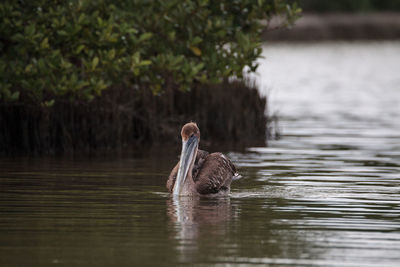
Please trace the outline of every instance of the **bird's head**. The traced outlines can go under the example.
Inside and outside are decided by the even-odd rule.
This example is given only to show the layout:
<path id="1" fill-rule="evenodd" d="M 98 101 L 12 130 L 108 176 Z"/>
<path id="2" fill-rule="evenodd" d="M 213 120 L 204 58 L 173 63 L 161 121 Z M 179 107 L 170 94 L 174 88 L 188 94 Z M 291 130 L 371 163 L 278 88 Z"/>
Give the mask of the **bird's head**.
<path id="1" fill-rule="evenodd" d="M 197 137 L 198 141 L 200 138 L 200 131 L 196 123 L 192 122 L 188 123 L 187 123 L 183 126 L 181 131 L 182 141 L 186 141 L 190 138 L 193 137 Z"/>

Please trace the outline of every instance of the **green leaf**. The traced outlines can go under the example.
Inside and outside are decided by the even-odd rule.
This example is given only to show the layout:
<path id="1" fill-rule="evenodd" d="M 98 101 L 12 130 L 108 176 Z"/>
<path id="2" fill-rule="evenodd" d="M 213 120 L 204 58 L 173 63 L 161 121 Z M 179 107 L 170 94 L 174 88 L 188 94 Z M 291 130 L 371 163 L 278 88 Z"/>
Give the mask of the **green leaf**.
<path id="1" fill-rule="evenodd" d="M 175 41 L 176 37 L 176 32 L 174 31 L 172 31 L 168 33 L 168 39 L 171 41 Z"/>
<path id="2" fill-rule="evenodd" d="M 83 13 L 82 12 L 78 19 L 78 23 L 82 23 L 83 22 L 85 18 L 85 14 Z"/>
<path id="3" fill-rule="evenodd" d="M 109 60 L 110 60 L 114 59 L 115 55 L 115 49 L 111 49 L 108 53 L 108 56 L 107 56 Z"/>
<path id="4" fill-rule="evenodd" d="M 66 36 L 69 34 L 64 30 L 60 30 L 56 32 L 61 36 Z"/>
<path id="5" fill-rule="evenodd" d="M 139 31 L 133 28 L 129 28 L 131 29 L 127 29 L 126 32 L 130 34 L 135 34 Z"/>
<path id="6" fill-rule="evenodd" d="M 25 27 L 25 33 L 26 35 L 30 36 L 34 35 L 35 31 L 35 24 L 31 24 Z"/>
<path id="7" fill-rule="evenodd" d="M 195 73 L 196 74 L 203 68 L 205 64 L 204 63 L 201 63 L 197 64 L 197 65 L 193 67 L 193 70 Z"/>
<path id="8" fill-rule="evenodd" d="M 40 45 L 41 48 L 44 49 L 49 48 L 48 38 L 46 38 L 48 37 L 44 38 Z"/>
<path id="9" fill-rule="evenodd" d="M 151 37 L 152 39 L 153 34 L 150 32 L 145 32 L 147 33 L 143 33 L 139 38 L 139 42 L 143 42 L 150 39 Z"/>
<path id="10" fill-rule="evenodd" d="M 28 64 L 25 68 L 25 72 L 29 73 L 32 69 L 33 65 L 32 67 L 32 64 Z"/>
<path id="11" fill-rule="evenodd" d="M 142 60 L 139 64 L 139 66 L 145 66 L 153 64 L 152 63 L 152 61 L 150 60 Z"/>
<path id="12" fill-rule="evenodd" d="M 197 36 L 192 40 L 192 45 L 194 46 L 202 42 L 203 41 L 202 38 L 201 38 Z"/>
<path id="13" fill-rule="evenodd" d="M 135 76 L 139 76 L 140 72 L 140 69 L 136 67 L 132 67 L 131 69 L 133 73 Z"/>
<path id="14" fill-rule="evenodd" d="M 86 46 L 82 44 L 78 46 L 75 52 L 77 53 L 75 54 L 79 54 L 85 47 Z"/>
<path id="15" fill-rule="evenodd" d="M 201 56 L 202 54 L 201 50 L 197 47 L 193 46 L 190 47 L 190 48 L 194 55 L 195 54 L 197 56 Z"/>
<path id="16" fill-rule="evenodd" d="M 92 63 L 92 70 L 94 70 L 98 64 L 99 63 L 99 59 L 97 56 L 93 58 Z"/>

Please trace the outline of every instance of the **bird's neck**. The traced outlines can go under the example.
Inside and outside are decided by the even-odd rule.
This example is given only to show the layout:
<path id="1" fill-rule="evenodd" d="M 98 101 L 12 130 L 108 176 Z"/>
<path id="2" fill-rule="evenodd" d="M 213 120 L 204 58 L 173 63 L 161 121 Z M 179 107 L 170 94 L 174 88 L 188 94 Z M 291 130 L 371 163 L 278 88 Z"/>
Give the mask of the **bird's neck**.
<path id="1" fill-rule="evenodd" d="M 197 149 L 193 159 L 187 174 L 187 176 L 183 185 L 182 192 L 185 192 L 185 195 L 193 195 L 197 192 L 196 189 L 192 174 L 194 165 L 197 155 Z"/>

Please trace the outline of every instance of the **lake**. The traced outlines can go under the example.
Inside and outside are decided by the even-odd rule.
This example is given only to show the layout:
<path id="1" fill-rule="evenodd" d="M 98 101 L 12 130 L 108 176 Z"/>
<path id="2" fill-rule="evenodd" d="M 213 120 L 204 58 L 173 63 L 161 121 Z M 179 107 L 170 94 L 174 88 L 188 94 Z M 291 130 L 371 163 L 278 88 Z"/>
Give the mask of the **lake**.
<path id="1" fill-rule="evenodd" d="M 262 93 L 269 95 L 270 111 L 278 114 L 281 139 L 270 141 L 268 147 L 250 148 L 243 152 L 226 151 L 244 178 L 233 183 L 231 197 L 215 199 L 173 199 L 166 193 L 165 184 L 169 172 L 176 162 L 179 149 L 153 149 L 147 153 L 127 157 L 67 158 L 1 158 L 0 166 L 0 266 L 7 266 L 171 266 L 187 263 L 196 263 L 200 265 L 238 265 L 257 264 L 268 266 L 400 266 L 400 42 L 358 42 L 352 43 L 321 43 L 295 44 L 275 43 L 265 47 L 257 76 Z"/>

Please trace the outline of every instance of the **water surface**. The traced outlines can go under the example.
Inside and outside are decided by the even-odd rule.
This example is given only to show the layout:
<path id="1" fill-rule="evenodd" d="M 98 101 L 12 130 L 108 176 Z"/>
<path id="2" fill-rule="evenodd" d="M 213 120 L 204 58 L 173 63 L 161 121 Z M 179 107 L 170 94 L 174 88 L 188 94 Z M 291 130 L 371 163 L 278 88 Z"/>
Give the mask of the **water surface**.
<path id="1" fill-rule="evenodd" d="M 260 264 L 267 266 L 400 266 L 400 77 L 398 70 L 400 59 L 400 42 L 372 43 L 277 44 L 266 47 L 257 78 L 263 90 L 271 95 L 273 110 L 279 110 L 282 139 L 270 142 L 269 147 L 248 149 L 245 153 L 227 152 L 243 176 L 241 180 L 233 183 L 231 197 L 219 199 L 172 199 L 164 189 L 166 177 L 176 162 L 177 151 L 147 154 L 133 157 L 84 159 L 46 158 L 33 159 L 9 158 L 0 160 L 0 266 L 124 266 L 141 265 L 170 266 L 188 262 L 207 265 Z"/>

